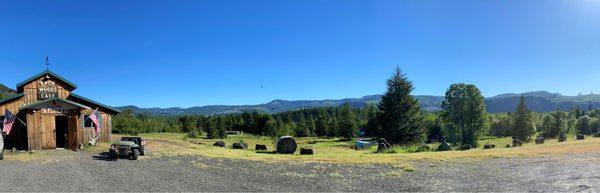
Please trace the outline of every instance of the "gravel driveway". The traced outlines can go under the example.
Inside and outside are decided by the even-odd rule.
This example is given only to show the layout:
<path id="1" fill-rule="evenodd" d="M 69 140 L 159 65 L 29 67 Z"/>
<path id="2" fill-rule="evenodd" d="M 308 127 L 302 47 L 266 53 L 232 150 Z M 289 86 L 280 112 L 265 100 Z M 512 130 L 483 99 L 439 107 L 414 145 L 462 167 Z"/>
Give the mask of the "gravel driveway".
<path id="1" fill-rule="evenodd" d="M 592 153 L 546 156 L 526 158 L 503 158 L 465 159 L 437 162 L 425 161 L 413 162 L 406 165 L 356 165 L 309 163 L 304 164 L 274 163 L 241 160 L 217 159 L 190 156 L 176 157 L 145 157 L 137 161 L 122 160 L 108 161 L 103 156 L 85 152 L 57 151 L 45 152 L 44 158 L 28 162 L 9 160 L 0 161 L 0 191 L 23 191 L 27 192 L 36 191 L 101 192 L 122 191 L 167 191 L 171 192 L 192 191 L 242 192 L 255 191 L 301 191 L 360 191 L 486 191 L 527 191 L 534 192 L 577 191 L 600 192 L 600 153 Z"/>

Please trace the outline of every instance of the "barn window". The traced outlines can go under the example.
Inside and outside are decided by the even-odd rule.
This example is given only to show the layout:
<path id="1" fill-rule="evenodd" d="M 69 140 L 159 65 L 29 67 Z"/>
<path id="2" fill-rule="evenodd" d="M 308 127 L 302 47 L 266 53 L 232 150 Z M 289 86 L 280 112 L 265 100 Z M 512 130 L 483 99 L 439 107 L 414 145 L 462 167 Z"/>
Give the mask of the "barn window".
<path id="1" fill-rule="evenodd" d="M 86 128 L 93 128 L 94 126 L 94 125 L 93 121 L 89 118 L 91 116 L 89 115 L 84 115 L 84 121 L 85 119 L 84 126 Z"/>

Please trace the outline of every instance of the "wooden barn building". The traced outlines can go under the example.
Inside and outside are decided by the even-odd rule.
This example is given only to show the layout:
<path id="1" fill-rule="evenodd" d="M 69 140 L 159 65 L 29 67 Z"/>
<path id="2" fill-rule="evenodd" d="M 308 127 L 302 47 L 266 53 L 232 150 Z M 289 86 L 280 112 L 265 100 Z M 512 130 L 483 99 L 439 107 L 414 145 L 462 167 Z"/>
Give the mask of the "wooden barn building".
<path id="1" fill-rule="evenodd" d="M 5 108 L 14 114 L 20 119 L 15 122 L 10 133 L 5 139 L 5 148 L 16 148 L 20 150 L 40 150 L 60 148 L 76 149 L 82 145 L 87 144 L 94 135 L 93 122 L 88 118 L 94 109 L 98 109 L 98 116 L 101 130 L 98 142 L 106 142 L 110 141 L 112 127 L 111 116 L 118 114 L 118 110 L 73 93 L 77 86 L 53 72 L 47 70 L 22 82 L 17 85 L 17 93 L 0 101 L 0 120 L 4 120 Z"/>

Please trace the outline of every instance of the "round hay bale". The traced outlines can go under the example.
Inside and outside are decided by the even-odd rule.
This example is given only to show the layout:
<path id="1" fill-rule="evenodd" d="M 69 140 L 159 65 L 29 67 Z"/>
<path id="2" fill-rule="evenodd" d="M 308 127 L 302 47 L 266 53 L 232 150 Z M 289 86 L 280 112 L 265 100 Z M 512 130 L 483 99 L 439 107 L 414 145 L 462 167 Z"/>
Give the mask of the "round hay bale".
<path id="1" fill-rule="evenodd" d="M 584 140 L 584 138 L 585 138 L 583 134 L 577 134 L 576 139 L 579 140 Z"/>
<path id="2" fill-rule="evenodd" d="M 226 146 L 225 142 L 221 141 L 218 141 L 214 143 L 213 146 L 222 147 L 226 147 Z"/>
<path id="3" fill-rule="evenodd" d="M 284 154 L 294 154 L 297 148 L 297 145 L 295 140 L 290 136 L 282 136 L 284 137 L 280 137 L 277 143 L 277 153 Z"/>
<path id="4" fill-rule="evenodd" d="M 300 154 L 303 155 L 313 155 L 314 153 L 312 149 L 302 148 L 301 147 Z"/>
<path id="5" fill-rule="evenodd" d="M 538 136 L 535 140 L 535 144 L 543 144 L 545 140 L 544 137 L 539 136 L 539 138 Z"/>
<path id="6" fill-rule="evenodd" d="M 514 139 L 512 143 L 513 144 L 512 147 L 521 147 L 523 144 L 523 142 L 517 139 Z"/>
<path id="7" fill-rule="evenodd" d="M 452 151 L 452 147 L 447 143 L 445 142 L 441 142 L 436 151 Z"/>
<path id="8" fill-rule="evenodd" d="M 495 144 L 484 144 L 484 149 L 491 149 L 495 148 Z"/>
<path id="9" fill-rule="evenodd" d="M 262 150 L 266 151 L 267 150 L 267 146 L 265 145 L 260 144 L 256 144 L 255 149 L 256 150 Z"/>
<path id="10" fill-rule="evenodd" d="M 245 143 L 241 143 L 242 142 L 238 143 L 233 143 L 232 148 L 235 149 L 247 149 L 247 144 Z"/>

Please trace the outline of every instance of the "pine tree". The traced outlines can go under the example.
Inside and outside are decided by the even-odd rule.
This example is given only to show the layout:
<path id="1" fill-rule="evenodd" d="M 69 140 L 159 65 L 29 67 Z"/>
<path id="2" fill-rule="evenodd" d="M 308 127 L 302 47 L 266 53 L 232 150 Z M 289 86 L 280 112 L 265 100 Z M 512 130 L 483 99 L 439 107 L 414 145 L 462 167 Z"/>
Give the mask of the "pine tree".
<path id="1" fill-rule="evenodd" d="M 308 126 L 307 121 L 304 115 L 302 114 L 300 114 L 299 120 L 296 125 L 295 129 L 295 133 L 297 137 L 307 137 L 309 134 Z"/>
<path id="2" fill-rule="evenodd" d="M 513 124 L 512 138 L 517 139 L 521 141 L 529 141 L 531 137 L 535 131 L 535 129 L 532 118 L 532 114 L 525 103 L 525 96 L 520 96 L 520 102 L 513 116 L 514 122 L 513 120 Z"/>
<path id="3" fill-rule="evenodd" d="M 424 137 L 424 132 L 422 126 L 422 117 L 418 101 L 411 96 L 413 88 L 412 82 L 409 81 L 405 75 L 401 73 L 401 69 L 397 68 L 395 73 L 387 82 L 387 91 L 382 97 L 380 102 L 378 105 L 377 121 L 381 128 L 381 132 L 378 132 L 378 136 L 386 138 L 388 142 L 395 144 L 414 144 L 422 141 Z"/>
<path id="4" fill-rule="evenodd" d="M 317 120 L 315 124 L 315 135 L 320 136 L 324 136 L 326 135 L 326 131 L 329 130 L 329 115 L 327 114 L 326 113 L 324 109 L 321 109 L 318 111 Z"/>
<path id="5" fill-rule="evenodd" d="M 339 136 L 346 140 L 350 140 L 358 135 L 358 127 L 356 121 L 356 116 L 355 114 L 350 107 L 349 104 L 346 103 L 341 110 L 341 117 L 338 130 L 338 136 Z"/>

